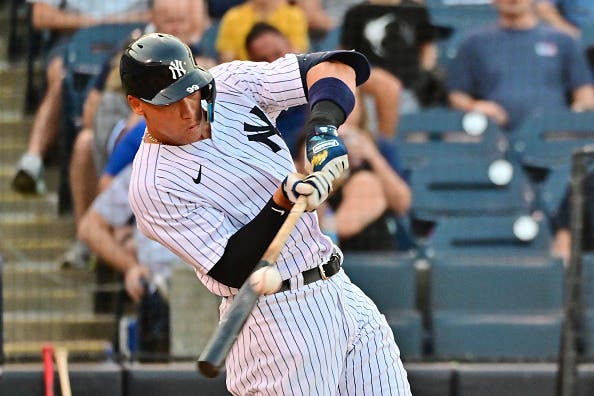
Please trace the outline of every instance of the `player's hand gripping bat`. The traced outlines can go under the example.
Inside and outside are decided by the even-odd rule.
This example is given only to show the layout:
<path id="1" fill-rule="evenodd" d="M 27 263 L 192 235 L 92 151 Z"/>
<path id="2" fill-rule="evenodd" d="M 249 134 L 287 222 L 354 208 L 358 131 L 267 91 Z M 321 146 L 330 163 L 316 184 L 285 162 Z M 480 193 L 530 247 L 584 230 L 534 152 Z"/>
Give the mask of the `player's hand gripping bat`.
<path id="1" fill-rule="evenodd" d="M 235 297 L 231 305 L 217 327 L 198 360 L 198 370 L 207 377 L 212 378 L 217 376 L 224 364 L 226 358 L 254 307 L 260 295 L 253 289 L 249 276 Z M 262 267 L 274 265 L 277 257 L 307 205 L 307 199 L 304 195 L 300 196 L 259 262 L 254 269 L 253 273 Z"/>

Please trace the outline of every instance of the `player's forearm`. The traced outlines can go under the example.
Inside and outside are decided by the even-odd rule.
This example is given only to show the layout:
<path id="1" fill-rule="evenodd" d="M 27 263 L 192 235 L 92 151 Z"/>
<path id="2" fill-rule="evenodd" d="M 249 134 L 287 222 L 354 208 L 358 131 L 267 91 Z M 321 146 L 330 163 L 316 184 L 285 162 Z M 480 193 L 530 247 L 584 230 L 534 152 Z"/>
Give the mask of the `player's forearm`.
<path id="1" fill-rule="evenodd" d="M 34 3 L 32 11 L 32 23 L 35 29 L 66 30 L 72 30 L 77 29 L 95 24 L 96 20 L 88 16 L 74 13 L 66 12 L 48 4 L 42 3 Z"/>
<path id="2" fill-rule="evenodd" d="M 116 241 L 111 231 L 109 224 L 105 221 L 101 215 L 91 208 L 81 220 L 78 229 L 78 237 L 83 241 L 111 267 L 120 273 L 124 273 L 132 267 L 138 265 L 135 254 L 129 251 Z"/>

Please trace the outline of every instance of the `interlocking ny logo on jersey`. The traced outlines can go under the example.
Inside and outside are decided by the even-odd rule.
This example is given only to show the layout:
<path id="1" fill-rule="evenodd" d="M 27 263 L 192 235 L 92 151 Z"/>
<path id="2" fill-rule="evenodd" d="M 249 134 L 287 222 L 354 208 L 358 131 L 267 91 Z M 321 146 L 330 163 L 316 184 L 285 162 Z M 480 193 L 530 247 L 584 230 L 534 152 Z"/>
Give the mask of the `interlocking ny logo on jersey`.
<path id="1" fill-rule="evenodd" d="M 248 141 L 256 141 L 262 143 L 266 145 L 275 153 L 282 149 L 281 147 L 271 139 L 271 136 L 276 135 L 280 136 L 280 132 L 278 130 L 271 122 L 266 116 L 262 110 L 256 106 L 251 109 L 250 113 L 254 114 L 262 121 L 267 125 L 261 126 L 244 123 L 244 131 L 249 133 L 250 132 L 258 132 L 248 136 Z"/>
<path id="2" fill-rule="evenodd" d="M 182 62 L 179 60 L 175 60 L 170 62 L 169 70 L 171 70 L 172 74 L 172 78 L 175 80 L 185 75 L 186 71 L 183 66 Z"/>

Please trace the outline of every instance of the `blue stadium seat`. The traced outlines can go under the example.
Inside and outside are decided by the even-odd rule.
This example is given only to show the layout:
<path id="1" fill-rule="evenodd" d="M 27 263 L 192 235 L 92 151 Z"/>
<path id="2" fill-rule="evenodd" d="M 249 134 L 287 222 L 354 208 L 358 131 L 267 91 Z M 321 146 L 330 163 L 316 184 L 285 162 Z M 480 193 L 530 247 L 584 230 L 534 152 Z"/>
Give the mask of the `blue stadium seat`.
<path id="1" fill-rule="evenodd" d="M 577 149 L 592 143 L 594 139 L 594 112 L 573 112 L 569 110 L 557 110 L 529 117 L 512 133 L 511 142 L 511 152 L 523 166 L 536 168 L 549 169 L 570 163 L 572 153 Z"/>
<path id="2" fill-rule="evenodd" d="M 467 34 L 473 30 L 496 22 L 497 18 L 497 13 L 493 6 L 484 2 L 480 5 L 478 1 L 471 1 L 457 0 L 453 1 L 443 0 L 430 0 L 427 5 L 432 23 L 437 25 L 450 27 L 454 29 L 453 34 L 446 39 L 438 43 L 438 63 L 447 67 L 450 62 L 456 57 L 459 46 Z"/>
<path id="3" fill-rule="evenodd" d="M 486 128 L 482 134 L 472 135 L 464 131 L 463 122 L 467 113 L 446 108 L 434 108 L 415 113 L 403 115 L 400 119 L 398 128 L 395 138 L 395 143 L 405 168 L 412 171 L 419 167 L 435 163 L 450 163 L 465 159 L 471 160 L 478 159 L 488 160 L 502 157 L 507 152 L 508 146 L 507 138 L 496 124 L 486 119 Z"/>
<path id="4" fill-rule="evenodd" d="M 560 259 L 551 258 L 544 255 L 522 256 L 489 256 L 480 255 L 442 255 L 433 260 L 429 279 L 431 323 L 434 357 L 442 359 L 495 360 L 550 359 L 557 355 L 563 314 L 563 265 Z"/>
<path id="5" fill-rule="evenodd" d="M 571 172 L 571 168 L 570 164 L 564 164 L 550 169 L 545 179 L 542 183 L 534 184 L 536 195 L 536 207 L 542 210 L 550 219 L 556 215 L 567 188 L 569 187 Z"/>
<path id="6" fill-rule="evenodd" d="M 359 253 L 349 252 L 345 254 L 344 267 L 345 271 L 352 281 L 358 286 L 374 301 L 378 308 L 385 316 L 395 335 L 404 359 L 421 358 L 424 334 L 421 315 L 416 308 L 416 276 L 413 257 L 407 254 L 378 252 L 374 253 Z"/>
<path id="7" fill-rule="evenodd" d="M 414 198 L 412 202 L 411 216 L 415 219 L 434 222 L 444 217 L 460 216 L 508 214 L 530 211 L 534 206 L 535 194 L 531 184 L 520 166 L 500 159 L 506 168 L 498 173 L 511 170 L 511 175 L 505 184 L 497 180 L 491 172 L 499 162 L 479 160 L 460 160 L 445 166 L 441 164 L 434 164 L 415 169 L 411 175 L 411 186 Z"/>
<path id="8" fill-rule="evenodd" d="M 534 218 L 527 214 L 487 216 L 451 217 L 444 221 L 438 222 L 427 242 L 433 255 L 445 253 L 466 254 L 481 253 L 495 255 L 517 255 L 548 254 L 552 240 L 550 228 L 545 220 L 539 217 Z"/>

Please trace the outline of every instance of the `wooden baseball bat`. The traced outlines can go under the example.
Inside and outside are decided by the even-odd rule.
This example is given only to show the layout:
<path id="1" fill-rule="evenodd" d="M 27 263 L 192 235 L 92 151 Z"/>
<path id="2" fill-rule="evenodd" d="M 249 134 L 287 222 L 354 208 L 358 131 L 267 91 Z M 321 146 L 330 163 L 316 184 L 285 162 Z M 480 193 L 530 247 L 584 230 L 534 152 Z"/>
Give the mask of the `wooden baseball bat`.
<path id="1" fill-rule="evenodd" d="M 55 356 L 58 373 L 60 383 L 61 395 L 64 396 L 72 396 L 71 387 L 69 378 L 68 363 L 68 351 L 64 348 L 56 348 L 55 352 Z"/>
<path id="2" fill-rule="evenodd" d="M 52 344 L 47 344 L 42 347 L 43 370 L 44 372 L 44 392 L 45 396 L 54 396 L 54 371 L 53 358 L 54 350 Z"/>
<path id="3" fill-rule="evenodd" d="M 254 290 L 248 277 L 235 297 L 231 305 L 215 330 L 197 362 L 198 369 L 205 377 L 214 378 L 219 374 L 227 356 L 259 298 L 259 294 Z M 307 205 L 307 200 L 305 196 L 300 196 L 259 262 L 254 269 L 254 271 L 266 266 L 273 266 L 277 257 Z"/>

